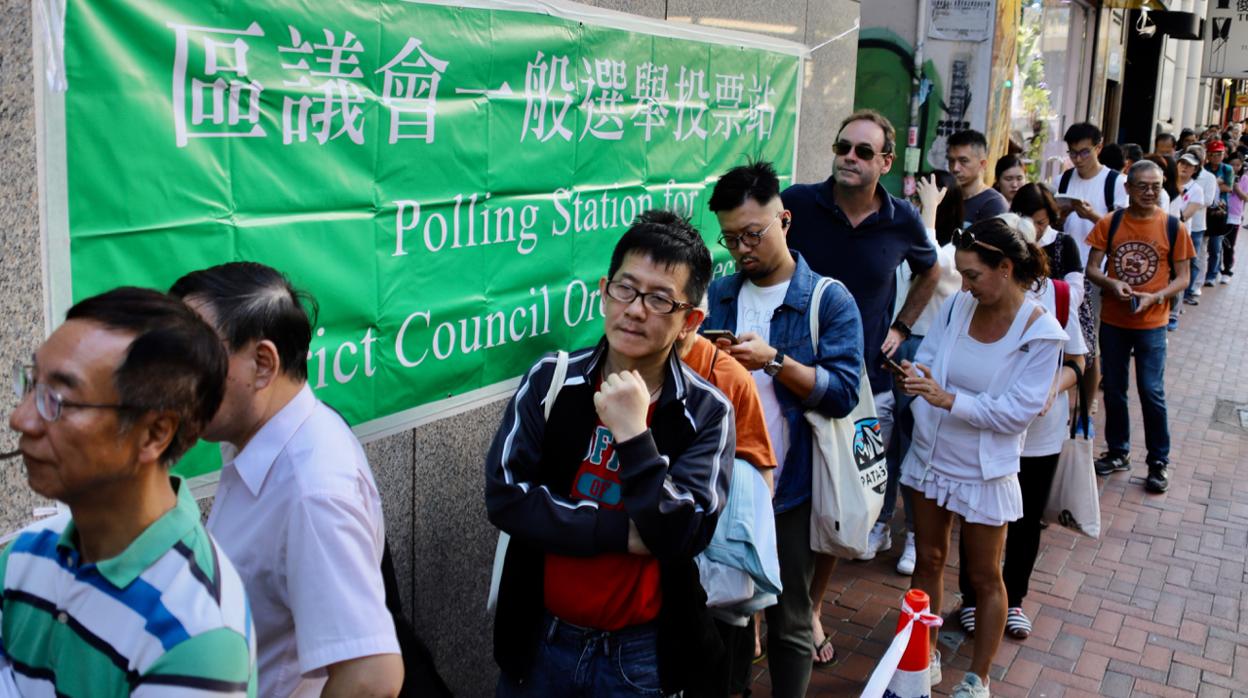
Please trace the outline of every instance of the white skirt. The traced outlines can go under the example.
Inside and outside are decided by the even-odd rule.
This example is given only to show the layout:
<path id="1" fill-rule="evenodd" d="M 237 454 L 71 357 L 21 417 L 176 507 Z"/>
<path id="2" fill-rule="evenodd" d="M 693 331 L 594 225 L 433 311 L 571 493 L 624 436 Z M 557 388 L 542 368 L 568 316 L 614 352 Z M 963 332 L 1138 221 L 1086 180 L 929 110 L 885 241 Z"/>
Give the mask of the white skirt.
<path id="1" fill-rule="evenodd" d="M 1023 509 L 1021 489 L 1016 473 L 990 480 L 966 480 L 953 478 L 941 473 L 938 467 L 925 467 L 917 457 L 907 457 L 903 464 L 900 483 L 914 490 L 926 498 L 934 501 L 940 506 L 962 517 L 966 522 L 991 526 L 1001 526 L 1022 517 Z"/>

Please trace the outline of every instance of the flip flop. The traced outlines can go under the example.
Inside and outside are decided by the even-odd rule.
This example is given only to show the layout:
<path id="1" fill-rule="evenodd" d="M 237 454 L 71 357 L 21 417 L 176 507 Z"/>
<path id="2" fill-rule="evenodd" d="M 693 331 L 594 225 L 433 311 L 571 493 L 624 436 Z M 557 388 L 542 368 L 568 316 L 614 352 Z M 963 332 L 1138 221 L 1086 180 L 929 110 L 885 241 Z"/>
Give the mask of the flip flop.
<path id="1" fill-rule="evenodd" d="M 837 658 L 830 637 L 825 636 L 824 641 L 818 645 L 814 647 L 814 654 L 816 658 L 813 661 L 814 666 L 819 667 L 825 667 L 834 664 Z M 832 657 L 826 661 L 820 661 L 817 658 L 825 647 L 833 649 Z"/>

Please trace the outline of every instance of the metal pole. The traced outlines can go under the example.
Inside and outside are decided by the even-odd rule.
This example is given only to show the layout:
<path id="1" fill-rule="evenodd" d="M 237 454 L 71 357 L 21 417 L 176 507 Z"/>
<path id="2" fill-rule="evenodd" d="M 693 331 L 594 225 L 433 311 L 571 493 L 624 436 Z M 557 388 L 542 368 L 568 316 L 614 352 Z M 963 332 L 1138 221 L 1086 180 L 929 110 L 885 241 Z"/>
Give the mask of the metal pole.
<path id="1" fill-rule="evenodd" d="M 919 146 L 920 101 L 922 84 L 924 53 L 929 10 L 929 0 L 920 0 L 918 8 L 917 33 L 915 43 L 910 111 L 905 154 L 903 189 L 906 196 L 913 194 L 916 188 L 915 179 L 920 164 L 921 150 Z"/>

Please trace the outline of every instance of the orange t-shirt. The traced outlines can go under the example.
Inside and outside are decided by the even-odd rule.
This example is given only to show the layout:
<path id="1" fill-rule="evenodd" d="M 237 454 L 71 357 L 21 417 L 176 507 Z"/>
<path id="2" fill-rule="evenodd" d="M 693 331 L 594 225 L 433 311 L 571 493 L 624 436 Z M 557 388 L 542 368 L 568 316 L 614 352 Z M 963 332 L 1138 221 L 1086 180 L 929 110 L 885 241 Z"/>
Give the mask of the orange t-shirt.
<path id="1" fill-rule="evenodd" d="M 708 380 L 727 396 L 735 410 L 736 442 L 736 456 L 759 468 L 776 468 L 777 460 L 767 429 L 765 417 L 755 382 L 749 372 L 730 356 L 721 352 L 716 356 L 717 350 L 714 344 L 704 337 L 698 336 L 683 361 L 694 371 Z"/>
<path id="2" fill-rule="evenodd" d="M 1114 236 L 1112 250 L 1106 250 L 1108 231 L 1112 216 L 1107 215 L 1095 224 L 1087 240 L 1090 247 L 1106 252 L 1107 274 L 1110 278 L 1126 281 L 1137 292 L 1157 293 L 1170 284 L 1169 244 L 1166 230 L 1167 213 L 1156 208 L 1154 214 L 1150 219 L 1139 219 L 1126 212 Z M 1110 325 L 1125 329 L 1154 329 L 1168 324 L 1169 308 L 1167 303 L 1154 304 L 1139 314 L 1133 312 L 1129 302 L 1121 300 L 1114 293 L 1106 292 L 1102 294 L 1101 321 Z M 1186 227 L 1180 224 L 1173 256 L 1175 262 L 1193 259 L 1196 252 Z"/>

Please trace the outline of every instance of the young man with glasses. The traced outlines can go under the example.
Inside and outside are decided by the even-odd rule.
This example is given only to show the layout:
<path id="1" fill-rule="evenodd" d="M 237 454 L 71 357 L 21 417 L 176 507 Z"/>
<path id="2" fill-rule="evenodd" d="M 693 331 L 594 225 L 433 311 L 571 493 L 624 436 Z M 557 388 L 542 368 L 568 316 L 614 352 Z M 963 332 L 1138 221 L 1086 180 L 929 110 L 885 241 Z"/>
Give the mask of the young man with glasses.
<path id="1" fill-rule="evenodd" d="M 1183 290 L 1189 281 L 1190 261 L 1196 254 L 1186 227 L 1156 206 L 1164 176 L 1159 166 L 1146 160 L 1134 164 L 1128 172 L 1130 203 L 1126 211 L 1099 221 L 1088 238 L 1092 248 L 1086 268 L 1087 278 L 1104 290 L 1100 337 L 1104 367 L 1105 433 L 1108 450 L 1097 459 L 1096 470 L 1100 476 L 1130 470 L 1130 431 L 1127 394 L 1130 360 L 1134 357 L 1145 432 L 1148 474 L 1144 485 L 1149 492 L 1160 493 L 1168 490 L 1170 441 L 1164 392 L 1164 373 L 1167 343 L 1168 299 Z M 1168 227 L 1176 230 L 1173 245 Z M 1120 218 L 1114 230 L 1114 218 Z"/>
<path id="2" fill-rule="evenodd" d="M 824 183 L 792 185 L 782 193 L 783 206 L 793 214 L 787 245 L 803 257 L 813 272 L 841 281 L 849 289 L 859 310 L 864 341 L 862 349 L 886 448 L 891 436 L 894 403 L 893 380 L 884 363 L 885 356 L 898 360 L 911 357 L 898 351 L 906 344 L 905 353 L 917 348 L 916 342 L 909 342 L 911 329 L 930 299 L 940 278 L 937 254 L 913 205 L 890 194 L 878 181 L 893 165 L 896 133 L 888 119 L 874 110 L 859 110 L 842 121 L 834 148 L 834 172 Z M 892 547 L 891 531 L 888 524 L 894 511 L 886 505 L 872 533 L 867 559 Z M 835 565 L 835 558 L 821 557 L 812 596 L 820 599 Z M 897 270 L 905 262 L 914 278 L 900 307 L 897 311 Z M 896 492 L 897 473 L 890 473 L 886 492 Z M 818 658 L 821 662 L 831 659 L 827 650 Z M 817 640 L 823 637 L 822 628 L 816 625 Z"/>
<path id="3" fill-rule="evenodd" d="M 528 371 L 507 408 L 485 462 L 485 502 L 491 523 L 511 535 L 501 574 L 494 628 L 494 656 L 501 668 L 498 696 L 669 695 L 682 691 L 718 660 L 722 647 L 707 608 L 693 558 L 708 545 L 726 500 L 735 448 L 733 413 L 725 395 L 681 362 L 675 344 L 698 326 L 705 314 L 696 307 L 709 283 L 713 265 L 706 244 L 688 222 L 665 210 L 642 213 L 616 245 L 607 275 L 600 279 L 605 334 L 596 346 L 542 358 Z"/>
<path id="4" fill-rule="evenodd" d="M 774 500 L 777 544 L 783 589 L 778 604 L 767 609 L 769 664 L 773 696 L 805 696 L 812 665 L 812 652 L 823 648 L 815 640 L 815 609 L 810 592 L 815 575 L 816 558 L 810 547 L 810 518 L 812 487 L 812 433 L 803 413 L 810 408 L 826 416 L 843 417 L 857 405 L 862 343 L 862 324 L 850 293 L 840 283 L 827 286 L 820 300 L 818 351 L 812 345 L 810 330 L 811 296 L 820 277 L 806 263 L 801 254 L 791 251 L 786 236 L 793 219 L 780 197 L 778 179 L 770 163 L 760 162 L 732 169 L 718 180 L 709 203 L 721 227 L 720 244 L 730 250 L 739 272 L 715 282 L 710 289 L 708 328 L 733 331 L 737 344 L 721 338 L 717 343 L 754 375 L 778 463 Z"/>
<path id="5" fill-rule="evenodd" d="M 200 524 L 200 511 L 187 483 L 169 474 L 169 468 L 194 444 L 222 400 L 227 358 L 215 333 L 180 301 L 148 289 L 122 288 L 84 300 L 69 309 L 65 322 L 35 351 L 33 366 L 19 367 L 15 383 L 19 400 L 8 421 L 18 434 L 29 485 L 37 494 L 66 503 L 70 511 L 28 526 L 0 555 L 0 672 L 9 672 L 20 696 L 256 696 L 256 646 L 244 587 L 232 564 Z"/>
<path id="6" fill-rule="evenodd" d="M 1009 204 L 1002 194 L 985 183 L 983 175 L 987 166 L 988 148 L 986 137 L 978 131 L 967 129 L 953 134 L 948 138 L 946 158 L 949 172 L 953 174 L 962 192 L 964 203 L 964 227 L 968 228 L 975 223 L 1006 212 Z"/>

